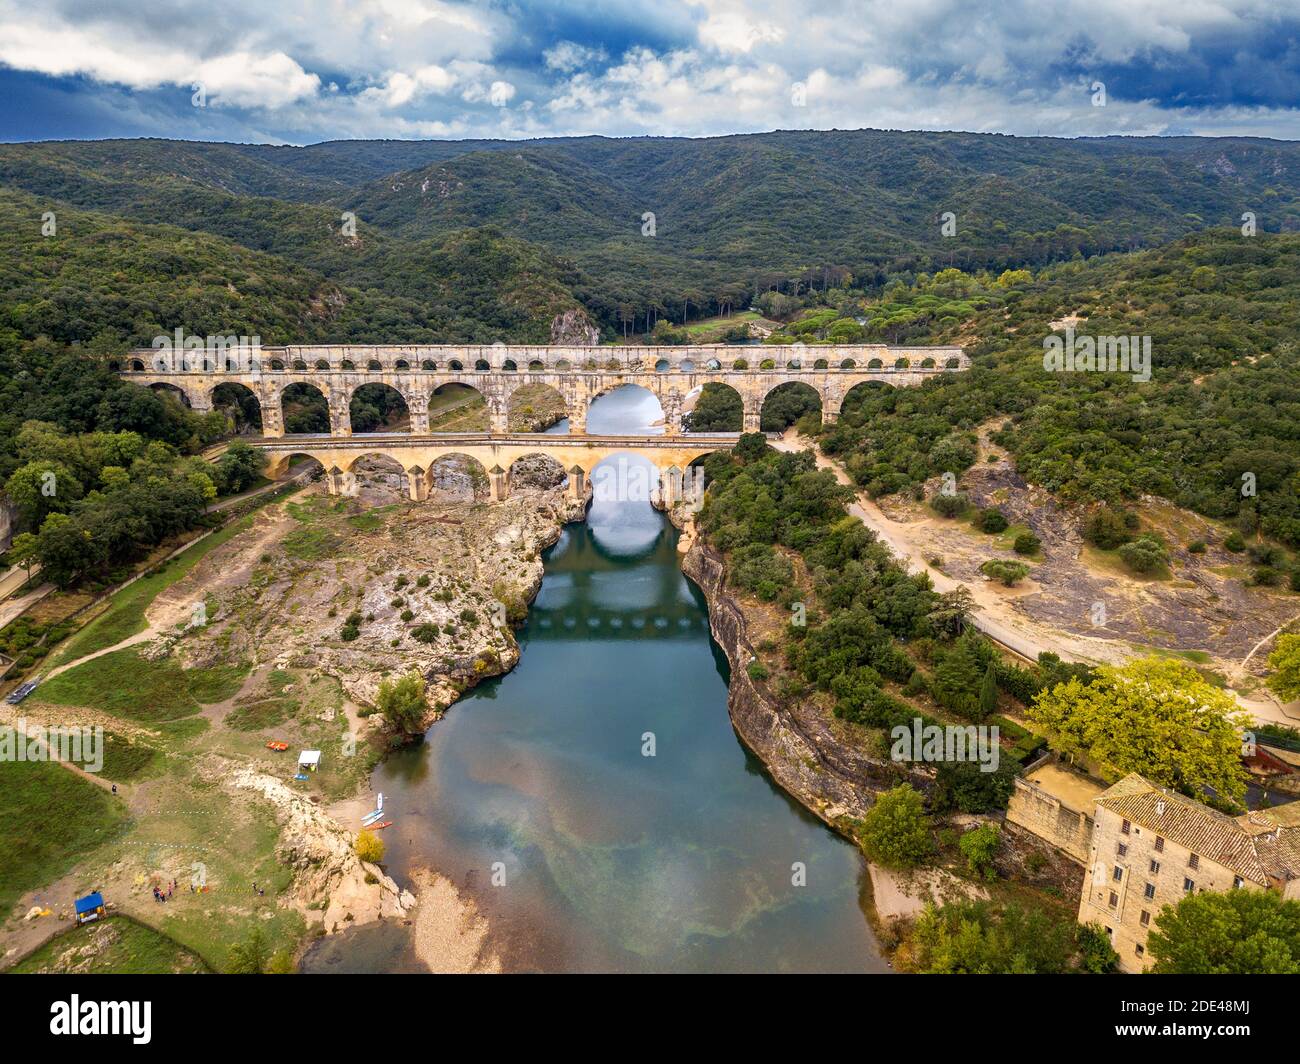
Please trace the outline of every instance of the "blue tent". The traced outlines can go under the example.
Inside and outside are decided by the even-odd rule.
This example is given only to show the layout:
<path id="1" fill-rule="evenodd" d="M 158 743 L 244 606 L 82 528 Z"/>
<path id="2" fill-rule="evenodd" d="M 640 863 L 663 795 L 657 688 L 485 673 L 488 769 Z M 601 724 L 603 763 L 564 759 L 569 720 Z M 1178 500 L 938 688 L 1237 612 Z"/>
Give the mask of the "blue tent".
<path id="1" fill-rule="evenodd" d="M 104 912 L 104 902 L 102 896 L 99 892 L 95 892 L 78 899 L 74 903 L 77 923 L 89 922 L 99 918 Z"/>

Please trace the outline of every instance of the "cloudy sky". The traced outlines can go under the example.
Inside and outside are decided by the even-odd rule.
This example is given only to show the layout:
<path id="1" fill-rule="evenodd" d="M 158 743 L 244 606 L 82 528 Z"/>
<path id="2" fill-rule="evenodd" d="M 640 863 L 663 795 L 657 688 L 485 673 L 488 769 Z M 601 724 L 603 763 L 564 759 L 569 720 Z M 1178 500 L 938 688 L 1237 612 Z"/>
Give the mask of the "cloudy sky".
<path id="1" fill-rule="evenodd" d="M 951 129 L 1065 136 L 1114 134 L 1229 134 L 1300 138 L 1300 0 L 579 0 L 0 0 L 0 140 L 134 136 L 300 143 L 342 138 L 514 138 L 576 134 L 696 136 L 786 128 L 862 128 Z"/>

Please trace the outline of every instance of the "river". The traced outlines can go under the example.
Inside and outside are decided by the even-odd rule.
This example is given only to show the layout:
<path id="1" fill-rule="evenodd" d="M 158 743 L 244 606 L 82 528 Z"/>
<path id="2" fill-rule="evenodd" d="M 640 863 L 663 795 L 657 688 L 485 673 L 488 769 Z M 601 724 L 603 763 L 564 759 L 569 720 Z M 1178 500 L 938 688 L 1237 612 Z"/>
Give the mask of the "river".
<path id="1" fill-rule="evenodd" d="M 543 585 L 518 635 L 522 654 L 516 669 L 474 689 L 429 731 L 424 742 L 391 755 L 373 774 L 396 824 L 385 832 L 387 868 L 402 883 L 418 865 L 439 870 L 475 898 L 491 929 L 489 945 L 509 971 L 877 971 L 885 969 L 864 914 L 867 873 L 861 855 L 776 787 L 734 734 L 727 713 L 727 661 L 710 636 L 704 597 L 679 571 L 676 530 L 635 491 L 601 491 L 601 470 L 619 469 L 610 485 L 649 483 L 645 460 L 621 455 L 593 475 L 596 494 L 587 522 L 569 525 L 546 555 Z M 401 928 L 380 925 L 322 941 L 304 965 L 312 971 L 419 971 Z M 592 408 L 590 431 L 653 431 L 643 409 L 614 393 L 618 428 L 600 427 L 607 412 Z"/>

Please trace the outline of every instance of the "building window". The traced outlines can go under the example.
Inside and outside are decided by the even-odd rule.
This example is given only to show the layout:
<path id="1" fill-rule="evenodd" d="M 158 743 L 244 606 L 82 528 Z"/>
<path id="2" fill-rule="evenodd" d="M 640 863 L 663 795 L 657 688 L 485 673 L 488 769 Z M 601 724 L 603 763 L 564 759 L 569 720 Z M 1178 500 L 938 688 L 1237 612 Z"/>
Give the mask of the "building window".
<path id="1" fill-rule="evenodd" d="M 1184 878 L 1183 890 L 1188 893 L 1192 892 L 1195 888 L 1195 882 L 1189 878 Z"/>
<path id="2" fill-rule="evenodd" d="M 1154 848 L 1156 852 L 1163 852 L 1164 846 L 1164 837 L 1157 836 L 1155 840 L 1155 844 Z"/>
<path id="3" fill-rule="evenodd" d="M 1150 862 L 1150 870 L 1151 874 L 1158 874 L 1160 870 L 1160 863 L 1153 859 Z"/>
<path id="4" fill-rule="evenodd" d="M 1195 853 L 1189 854 L 1188 867 L 1194 870 L 1199 867 L 1199 856 Z"/>
<path id="5" fill-rule="evenodd" d="M 1113 908 L 1117 906 L 1118 898 L 1117 894 L 1112 891 L 1109 894 L 1109 906 Z"/>
<path id="6" fill-rule="evenodd" d="M 1242 877 L 1238 876 L 1234 876 L 1233 883 L 1234 889 L 1239 889 L 1244 886 L 1244 881 Z"/>
<path id="7" fill-rule="evenodd" d="M 1155 893 L 1155 885 L 1149 882 L 1145 884 L 1144 893 L 1145 898 L 1150 899 L 1154 899 Z"/>
<path id="8" fill-rule="evenodd" d="M 1120 843 L 1117 846 L 1117 856 L 1122 858 L 1127 855 L 1128 848 L 1126 844 Z"/>
<path id="9" fill-rule="evenodd" d="M 1136 954 L 1141 957 L 1144 953 L 1144 947 L 1141 943 L 1137 943 L 1135 949 L 1136 947 Z"/>
<path id="10" fill-rule="evenodd" d="M 1123 876 L 1123 868 L 1117 865 L 1113 867 L 1112 879 L 1117 882 L 1122 880 Z"/>
<path id="11" fill-rule="evenodd" d="M 1121 832 L 1126 835 L 1130 833 L 1131 829 L 1131 822 L 1127 819 L 1122 819 Z"/>
<path id="12" fill-rule="evenodd" d="M 1140 919 L 1140 924 L 1144 927 L 1149 926 L 1150 920 L 1150 913 L 1145 910 L 1141 912 Z"/>

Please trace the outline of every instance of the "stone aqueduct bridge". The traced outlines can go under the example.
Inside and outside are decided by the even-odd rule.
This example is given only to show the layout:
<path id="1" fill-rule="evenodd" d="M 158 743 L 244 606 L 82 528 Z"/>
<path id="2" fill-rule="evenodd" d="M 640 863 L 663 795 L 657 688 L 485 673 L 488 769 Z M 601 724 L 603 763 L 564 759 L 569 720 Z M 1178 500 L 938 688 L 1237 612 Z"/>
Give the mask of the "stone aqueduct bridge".
<path id="1" fill-rule="evenodd" d="M 884 345 L 607 347 L 512 346 L 474 345 L 212 346 L 194 350 L 136 350 L 116 366 L 125 378 L 148 386 L 169 386 L 182 392 L 195 411 L 211 410 L 215 388 L 228 384 L 241 385 L 259 401 L 264 439 L 258 444 L 273 455 L 273 471 L 283 468 L 294 453 L 319 459 L 327 472 L 331 492 L 349 492 L 353 486 L 352 467 L 361 456 L 379 454 L 394 459 L 408 472 L 411 498 L 426 498 L 434 460 L 440 455 L 463 453 L 480 460 L 492 475 L 493 498 L 503 497 L 510 462 L 528 452 L 554 455 L 570 473 L 570 489 L 580 491 L 594 465 L 615 452 L 642 452 L 665 472 L 682 469 L 704 453 L 734 444 L 735 434 L 690 434 L 681 430 L 685 396 L 708 382 L 732 387 L 742 399 L 744 431 L 758 431 L 763 402 L 776 387 L 795 381 L 818 392 L 824 421 L 836 419 L 846 392 L 867 381 L 896 386 L 918 385 L 929 376 L 968 369 L 968 358 L 960 347 L 897 347 Z M 618 386 L 639 385 L 657 396 L 664 414 L 664 436 L 604 437 L 586 435 L 587 410 L 594 399 Z M 513 393 L 521 386 L 547 384 L 564 399 L 570 435 L 508 434 L 507 418 Z M 467 385 L 485 397 L 490 434 L 429 433 L 429 401 L 435 390 L 449 383 Z M 390 386 L 402 396 L 410 415 L 410 432 L 352 435 L 349 406 L 355 390 L 370 383 Z M 284 435 L 283 394 L 294 383 L 316 388 L 329 404 L 330 435 Z"/>

